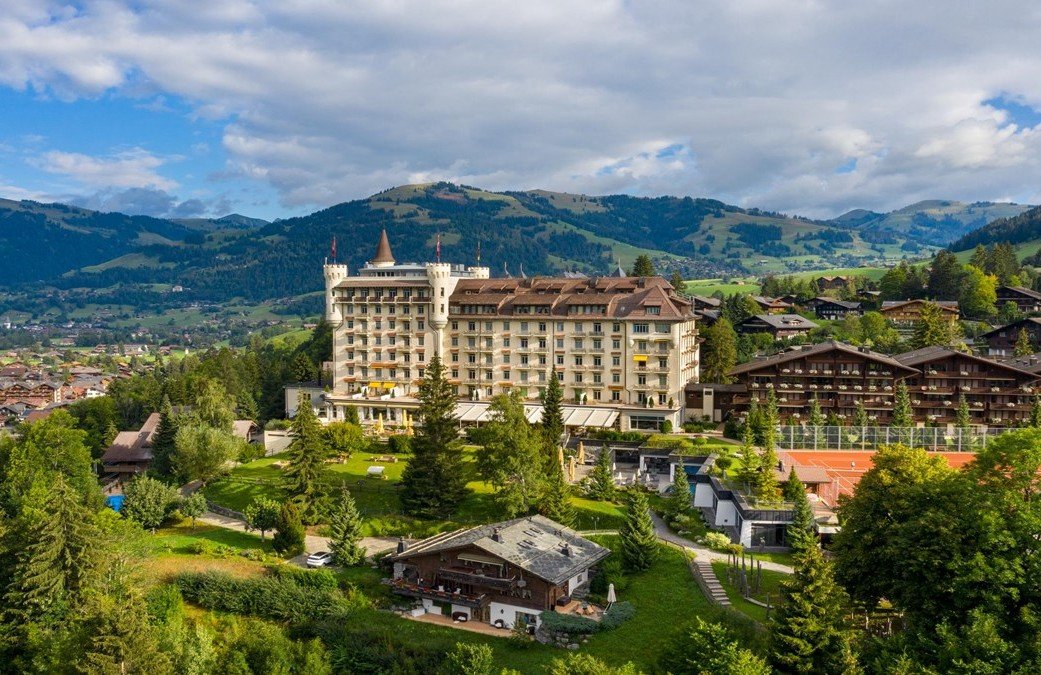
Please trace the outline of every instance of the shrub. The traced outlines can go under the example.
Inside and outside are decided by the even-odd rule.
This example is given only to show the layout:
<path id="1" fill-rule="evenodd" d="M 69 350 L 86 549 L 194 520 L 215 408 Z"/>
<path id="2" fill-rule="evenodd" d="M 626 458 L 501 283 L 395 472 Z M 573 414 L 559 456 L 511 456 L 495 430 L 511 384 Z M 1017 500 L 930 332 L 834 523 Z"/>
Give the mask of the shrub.
<path id="1" fill-rule="evenodd" d="M 654 434 L 649 437 L 644 445 L 646 448 L 663 449 L 668 449 L 683 452 L 693 452 L 694 446 L 690 439 L 662 434 Z"/>
<path id="2" fill-rule="evenodd" d="M 338 591 L 304 586 L 288 579 L 272 577 L 252 578 L 238 578 L 223 572 L 206 571 L 198 573 L 182 573 L 177 578 L 177 585 L 185 599 L 201 606 L 205 609 L 259 617 L 279 621 L 315 620 L 332 615 L 346 613 L 352 609 L 352 603 Z"/>
<path id="3" fill-rule="evenodd" d="M 197 555 L 212 554 L 213 550 L 213 547 L 210 543 L 201 541 L 191 543 L 187 546 L 187 550 L 189 553 Z"/>
<path id="4" fill-rule="evenodd" d="M 541 617 L 541 627 L 550 632 L 571 635 L 587 635 L 598 631 L 598 623 L 590 618 L 553 612 L 542 612 Z"/>
<path id="5" fill-rule="evenodd" d="M 606 596 L 610 584 L 614 584 L 616 592 L 622 592 L 628 587 L 629 581 L 623 572 L 621 560 L 619 556 L 611 556 L 601 563 L 590 580 L 590 592 L 599 596 Z"/>
<path id="6" fill-rule="evenodd" d="M 291 582 L 303 587 L 329 591 L 334 590 L 339 586 L 336 577 L 331 570 L 323 569 L 305 569 L 285 564 L 274 564 L 266 568 L 273 578 L 283 581 Z"/>
<path id="7" fill-rule="evenodd" d="M 608 631 L 616 628 L 634 616 L 636 611 L 632 604 L 626 601 L 622 601 L 613 604 L 602 617 L 598 629 L 601 631 Z"/>
<path id="8" fill-rule="evenodd" d="M 719 532 L 707 532 L 702 538 L 702 543 L 712 550 L 723 552 L 730 552 L 732 543 L 728 536 Z"/>
<path id="9" fill-rule="evenodd" d="M 597 439 L 615 441 L 623 441 L 634 442 L 646 440 L 648 434 L 644 432 L 634 431 L 623 432 L 612 429 L 599 429 L 591 432 L 591 437 Z"/>
<path id="10" fill-rule="evenodd" d="M 406 454 L 410 452 L 411 440 L 409 436 L 404 434 L 390 435 L 387 440 L 389 452 L 396 454 Z"/>
<path id="11" fill-rule="evenodd" d="M 266 423 L 264 428 L 267 430 L 288 430 L 291 426 L 291 421 L 284 419 L 271 419 Z"/>
<path id="12" fill-rule="evenodd" d="M 265 457 L 266 450 L 263 445 L 251 443 L 243 446 L 239 452 L 238 461 L 245 464 Z"/>
<path id="13" fill-rule="evenodd" d="M 289 557 L 295 556 L 304 552 L 305 536 L 305 531 L 301 521 L 299 511 L 294 503 L 288 502 L 282 506 L 276 526 L 276 533 L 273 539 L 273 549 L 283 555 Z"/>
<path id="14" fill-rule="evenodd" d="M 661 427 L 661 432 L 665 434 L 670 434 L 673 430 L 673 423 L 669 420 L 663 420 Z"/>

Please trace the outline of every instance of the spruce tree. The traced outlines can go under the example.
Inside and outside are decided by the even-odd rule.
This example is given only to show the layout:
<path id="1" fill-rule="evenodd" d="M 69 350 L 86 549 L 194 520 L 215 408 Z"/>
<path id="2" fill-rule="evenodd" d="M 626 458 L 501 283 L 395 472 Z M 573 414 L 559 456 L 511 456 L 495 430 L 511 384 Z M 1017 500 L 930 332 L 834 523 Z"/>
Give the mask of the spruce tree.
<path id="1" fill-rule="evenodd" d="M 784 486 L 784 499 L 793 505 L 792 521 L 788 526 L 786 531 L 788 544 L 796 554 L 802 553 L 810 546 L 816 546 L 816 538 L 815 517 L 802 483 L 798 478 L 794 466 Z"/>
<path id="2" fill-rule="evenodd" d="M 353 497 L 344 484 L 333 508 L 330 523 L 331 536 L 330 541 L 330 548 L 337 566 L 351 566 L 364 561 L 365 551 L 358 544 L 362 536 L 360 515 Z"/>
<path id="3" fill-rule="evenodd" d="M 854 426 L 862 428 L 868 426 L 869 422 L 868 416 L 862 399 L 858 399 L 855 406 L 855 410 L 853 422 Z"/>
<path id="4" fill-rule="evenodd" d="M 959 404 L 956 416 L 956 427 L 960 429 L 969 429 L 971 425 L 971 415 L 968 402 L 964 393 L 959 395 Z"/>
<path id="5" fill-rule="evenodd" d="M 909 428 L 914 424 L 913 412 L 911 406 L 910 399 L 906 383 L 902 380 L 896 384 L 892 416 L 890 426 L 898 428 Z"/>
<path id="6" fill-rule="evenodd" d="M 298 555 L 304 552 L 306 532 L 301 521 L 299 509 L 294 502 L 290 501 L 282 505 L 276 525 L 276 532 L 272 543 L 275 551 L 285 556 L 290 557 Z"/>
<path id="7" fill-rule="evenodd" d="M 672 485 L 672 492 L 669 498 L 668 507 L 668 511 L 673 517 L 689 513 L 691 509 L 691 497 L 690 486 L 687 474 L 682 464 L 675 465 L 675 473 Z"/>
<path id="8" fill-rule="evenodd" d="M 789 475 L 782 487 L 782 492 L 784 500 L 788 502 L 795 502 L 800 495 L 805 495 L 805 488 L 803 483 L 798 477 L 795 467 L 793 466 L 790 471 Z"/>
<path id="9" fill-rule="evenodd" d="M 294 439 L 288 449 L 287 465 L 283 476 L 288 494 L 300 507 L 302 515 L 306 522 L 317 523 L 325 514 L 327 507 L 327 489 L 323 478 L 330 453 L 320 423 L 311 406 L 306 394 L 301 394 L 297 414 L 291 423 Z"/>
<path id="10" fill-rule="evenodd" d="M 637 487 L 628 496 L 625 520 L 619 529 L 621 556 L 623 565 L 628 571 L 637 572 L 649 569 L 658 553 L 658 544 L 649 512 L 647 496 Z"/>
<path id="11" fill-rule="evenodd" d="M 821 428 L 825 425 L 826 419 L 822 412 L 819 400 L 815 394 L 811 400 L 808 421 L 812 430 L 815 450 L 818 440 L 818 435 L 820 434 Z"/>
<path id="12" fill-rule="evenodd" d="M 738 350 L 737 346 L 738 338 L 731 322 L 725 317 L 721 316 L 717 321 L 704 330 L 704 342 L 701 349 L 702 381 L 726 384 L 732 382 L 734 378 L 729 374 L 731 369 L 736 365 L 738 357 Z"/>
<path id="13" fill-rule="evenodd" d="M 754 432 L 750 424 L 745 423 L 742 433 L 742 442 L 739 452 L 739 467 L 737 473 L 737 477 L 738 481 L 750 487 L 754 485 L 761 465 L 760 456 L 756 449 L 754 442 Z"/>
<path id="14" fill-rule="evenodd" d="M 771 633 L 771 662 L 779 671 L 795 673 L 852 673 L 858 671 L 850 629 L 846 622 L 848 598 L 842 588 L 835 582 L 831 564 L 825 560 L 819 547 L 814 543 L 796 557 L 794 575 L 782 584 L 781 601 L 774 616 Z"/>
<path id="15" fill-rule="evenodd" d="M 631 276 L 638 277 L 648 277 L 656 275 L 656 272 L 649 256 L 645 254 L 640 254 L 634 262 L 631 272 Z"/>
<path id="16" fill-rule="evenodd" d="M 160 416 L 159 421 L 152 439 L 152 450 L 153 458 L 149 468 L 160 478 L 173 479 L 173 472 L 172 458 L 176 450 L 177 420 L 173 414 L 169 396 L 164 395 L 159 412 Z"/>
<path id="17" fill-rule="evenodd" d="M 559 462 L 555 461 L 550 464 L 549 475 L 544 485 L 542 496 L 537 506 L 538 512 L 544 516 L 564 526 L 572 527 L 575 523 L 576 513 L 571 500 L 571 487 L 568 483 Z"/>
<path id="18" fill-rule="evenodd" d="M 754 478 L 754 490 L 756 497 L 765 502 L 772 502 L 777 501 L 779 495 L 775 471 L 777 463 L 776 444 L 777 425 L 779 420 L 776 396 L 771 388 L 767 394 L 767 401 L 761 415 L 763 422 L 763 444 L 758 463 L 758 472 Z"/>
<path id="19" fill-rule="evenodd" d="M 1041 394 L 1035 394 L 1030 414 L 1029 422 L 1029 426 L 1035 428 L 1041 428 Z"/>
<path id="20" fill-rule="evenodd" d="M 1034 349 L 1029 336 L 1025 328 L 1021 328 L 1018 334 L 1017 339 L 1014 345 L 1013 354 L 1014 356 L 1019 357 L 1028 356 L 1034 353 Z"/>
<path id="21" fill-rule="evenodd" d="M 543 402 L 543 412 L 541 420 L 542 428 L 553 452 L 551 457 L 552 461 L 556 461 L 556 448 L 559 444 L 565 430 L 563 415 L 563 391 L 554 369 L 550 369 L 549 378 Z"/>
<path id="22" fill-rule="evenodd" d="M 447 381 L 441 358 L 435 355 L 431 360 L 418 393 L 420 425 L 412 442 L 412 456 L 402 475 L 400 500 L 404 511 L 411 515 L 430 518 L 445 517 L 451 514 L 466 495 L 466 478 L 457 429 L 458 422 L 455 416 L 456 398 L 454 387 Z"/>
<path id="23" fill-rule="evenodd" d="M 612 461 L 613 453 L 605 443 L 601 448 L 593 468 L 589 476 L 589 495 L 594 499 L 601 501 L 613 501 L 615 496 L 615 487 L 612 469 Z"/>

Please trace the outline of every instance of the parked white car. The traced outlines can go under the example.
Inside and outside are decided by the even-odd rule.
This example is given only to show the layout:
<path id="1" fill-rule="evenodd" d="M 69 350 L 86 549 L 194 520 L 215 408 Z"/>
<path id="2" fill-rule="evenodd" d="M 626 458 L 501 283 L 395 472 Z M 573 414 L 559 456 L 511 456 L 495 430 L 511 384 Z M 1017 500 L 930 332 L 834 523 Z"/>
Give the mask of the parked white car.
<path id="1" fill-rule="evenodd" d="M 333 561 L 333 557 L 330 552 L 320 551 L 321 552 L 316 552 L 308 556 L 306 563 L 307 567 L 312 568 L 317 568 L 324 567 L 331 564 Z"/>

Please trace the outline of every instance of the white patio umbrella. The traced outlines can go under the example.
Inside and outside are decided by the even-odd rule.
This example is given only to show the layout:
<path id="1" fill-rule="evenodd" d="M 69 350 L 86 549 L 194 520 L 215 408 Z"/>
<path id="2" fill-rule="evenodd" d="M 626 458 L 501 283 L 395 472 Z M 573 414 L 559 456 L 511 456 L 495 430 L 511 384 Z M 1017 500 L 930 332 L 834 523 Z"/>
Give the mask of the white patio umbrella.
<path id="1" fill-rule="evenodd" d="M 616 595 L 615 588 L 612 582 L 609 586 L 607 594 L 607 603 L 612 604 L 616 602 Z"/>

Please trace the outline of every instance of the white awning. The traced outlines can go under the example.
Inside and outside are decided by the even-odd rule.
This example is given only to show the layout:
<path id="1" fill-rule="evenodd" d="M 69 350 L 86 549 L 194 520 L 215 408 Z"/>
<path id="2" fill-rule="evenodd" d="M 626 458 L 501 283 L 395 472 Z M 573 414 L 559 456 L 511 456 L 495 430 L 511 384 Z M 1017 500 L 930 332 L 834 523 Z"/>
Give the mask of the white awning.
<path id="1" fill-rule="evenodd" d="M 612 408 L 593 406 L 563 406 L 562 410 L 565 427 L 589 427 L 604 428 L 613 426 L 618 417 L 618 411 Z M 492 418 L 489 402 L 459 402 L 456 407 L 456 416 L 459 421 L 465 423 L 488 423 Z M 525 416 L 528 422 L 534 424 L 541 422 L 543 411 L 543 406 L 539 404 L 525 404 Z"/>

